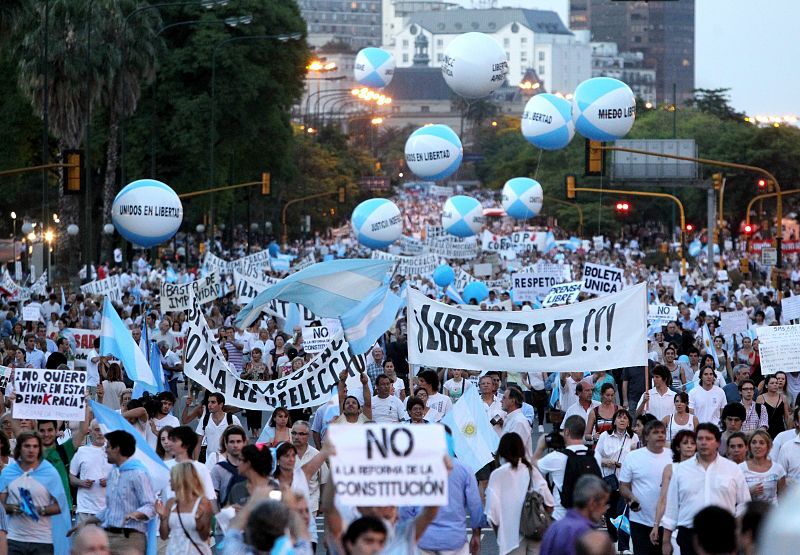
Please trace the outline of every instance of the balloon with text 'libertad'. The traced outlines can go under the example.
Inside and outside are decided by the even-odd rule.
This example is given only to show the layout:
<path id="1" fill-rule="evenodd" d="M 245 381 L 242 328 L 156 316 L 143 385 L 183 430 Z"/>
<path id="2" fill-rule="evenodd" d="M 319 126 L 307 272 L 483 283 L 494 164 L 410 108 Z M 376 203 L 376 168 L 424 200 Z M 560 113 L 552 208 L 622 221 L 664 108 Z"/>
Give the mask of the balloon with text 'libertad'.
<path id="1" fill-rule="evenodd" d="M 442 73 L 445 81 L 456 94 L 468 99 L 474 99 L 486 97 L 501 86 L 504 82 L 509 68 L 505 50 L 496 40 L 487 34 L 476 32 L 469 32 L 457 36 L 447 46 L 442 62 Z"/>
<path id="2" fill-rule="evenodd" d="M 635 97 L 631 89 L 624 82 L 608 77 L 595 77 L 582 82 L 575 90 L 573 112 L 576 130 L 587 139 L 598 141 L 613 141 L 623 138 L 631 129 L 635 121 L 636 109 Z"/>
<path id="3" fill-rule="evenodd" d="M 460 165 L 463 157 L 463 147 L 458 135 L 448 126 L 440 124 L 427 125 L 414 131 L 407 140 L 405 146 L 405 156 L 408 167 L 418 177 L 429 180 L 440 180 L 445 179 L 454 173 Z"/>
<path id="4" fill-rule="evenodd" d="M 525 106 L 521 120 L 521 132 L 526 139 L 535 146 L 544 150 L 556 150 L 566 147 L 573 138 L 575 131 L 572 112 L 574 107 L 571 102 L 558 96 L 547 93 L 542 93 L 536 95 L 529 100 Z"/>
<path id="5" fill-rule="evenodd" d="M 130 183 L 117 194 L 112 206 L 112 222 L 117 231 L 130 242 L 141 247 L 152 247 L 171 239 L 180 227 L 183 217 L 183 209 L 181 201 L 173 189 L 161 182 L 153 179 L 142 179 Z"/>

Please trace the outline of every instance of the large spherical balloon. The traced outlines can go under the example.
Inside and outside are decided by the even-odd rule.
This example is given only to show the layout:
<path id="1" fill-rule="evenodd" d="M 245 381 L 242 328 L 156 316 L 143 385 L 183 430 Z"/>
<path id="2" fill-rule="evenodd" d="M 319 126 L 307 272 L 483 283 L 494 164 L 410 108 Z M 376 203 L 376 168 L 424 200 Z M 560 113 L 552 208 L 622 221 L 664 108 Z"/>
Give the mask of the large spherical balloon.
<path id="1" fill-rule="evenodd" d="M 507 181 L 504 186 L 502 192 L 502 205 L 506 213 L 511 217 L 515 219 L 524 220 L 534 217 L 540 212 L 543 202 L 543 191 L 540 183 L 533 179 L 522 177 L 517 177 Z"/>
<path id="2" fill-rule="evenodd" d="M 402 231 L 402 219 L 399 208 L 392 202 L 386 199 L 378 198 L 373 198 L 360 203 L 352 213 L 351 224 L 359 242 L 364 246 L 375 249 L 386 247 L 401 237 Z"/>
<path id="3" fill-rule="evenodd" d="M 455 273 L 451 266 L 445 264 L 436 268 L 432 274 L 433 280 L 437 286 L 445 288 L 452 284 L 455 278 Z"/>
<path id="4" fill-rule="evenodd" d="M 151 247 L 171 239 L 182 223 L 183 213 L 182 203 L 174 190 L 164 183 L 151 179 L 142 179 L 130 183 L 117 194 L 112 206 L 112 222 L 119 233 L 130 242 L 143 247 Z"/>
<path id="5" fill-rule="evenodd" d="M 422 127 L 413 132 L 406 141 L 405 148 L 406 162 L 412 172 L 420 178 L 432 180 L 439 180 L 447 178 L 457 170 L 462 160 L 463 154 L 463 149 L 460 139 L 450 127 L 440 124 L 435 124 Z"/>
<path id="6" fill-rule="evenodd" d="M 448 199 L 445 203 L 442 209 L 442 225 L 446 232 L 459 237 L 468 237 L 474 235 L 479 232 L 484 222 L 482 206 L 479 201 L 474 198 L 463 195 L 457 195 Z"/>
<path id="7" fill-rule="evenodd" d="M 480 281 L 475 281 L 467 284 L 464 289 L 462 297 L 467 304 L 473 300 L 479 303 L 488 297 L 489 291 L 486 285 Z"/>
<path id="8" fill-rule="evenodd" d="M 392 54 L 382 49 L 373 47 L 368 47 L 359 51 L 356 57 L 354 67 L 354 76 L 356 81 L 363 86 L 375 88 L 383 88 L 389 85 L 393 77 L 395 66 L 395 60 Z"/>
<path id="9" fill-rule="evenodd" d="M 630 130 L 634 123 L 636 107 L 634 94 L 629 87 L 621 81 L 607 77 L 595 77 L 582 82 L 575 90 L 573 114 L 577 131 L 587 139 L 601 141 L 613 141 L 624 137 Z"/>
<path id="10" fill-rule="evenodd" d="M 472 99 L 485 97 L 502 85 L 508 71 L 508 65 L 505 51 L 495 39 L 488 35 L 476 32 L 470 32 L 459 35 L 451 41 L 446 50 L 442 65 L 443 77 L 452 90 L 463 97 Z"/>
<path id="11" fill-rule="evenodd" d="M 526 104 L 521 121 L 521 130 L 524 137 L 535 146 L 545 150 L 555 150 L 563 148 L 568 145 L 574 135 L 575 130 L 572 113 L 572 103 L 558 96 L 547 93 L 542 93 L 531 98 Z"/>

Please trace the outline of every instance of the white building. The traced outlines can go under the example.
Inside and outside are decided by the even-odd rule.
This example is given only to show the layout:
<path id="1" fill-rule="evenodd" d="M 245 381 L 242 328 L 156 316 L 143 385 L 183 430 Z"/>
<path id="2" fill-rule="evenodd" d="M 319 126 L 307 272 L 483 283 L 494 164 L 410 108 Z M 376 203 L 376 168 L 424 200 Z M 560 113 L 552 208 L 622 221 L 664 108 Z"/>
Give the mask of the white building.
<path id="1" fill-rule="evenodd" d="M 491 35 L 505 49 L 509 65 L 508 84 L 514 86 L 518 84 L 528 69 L 533 69 L 541 80 L 546 92 L 572 93 L 578 84 L 591 76 L 591 49 L 588 43 L 572 34 L 565 26 L 556 12 L 539 10 L 505 8 L 476 10 L 464 9 L 452 9 L 411 13 L 403 18 L 393 42 L 382 46 L 396 55 L 397 67 L 409 67 L 413 63 L 415 39 L 421 34 L 428 38 L 430 65 L 438 67 L 451 40 L 463 33 L 475 31 Z"/>
<path id="2" fill-rule="evenodd" d="M 625 82 L 632 90 L 635 96 L 646 102 L 657 105 L 656 82 L 656 70 L 644 67 L 644 54 L 640 52 L 618 52 L 618 45 L 613 42 L 591 42 L 592 56 L 592 77 L 611 77 Z"/>

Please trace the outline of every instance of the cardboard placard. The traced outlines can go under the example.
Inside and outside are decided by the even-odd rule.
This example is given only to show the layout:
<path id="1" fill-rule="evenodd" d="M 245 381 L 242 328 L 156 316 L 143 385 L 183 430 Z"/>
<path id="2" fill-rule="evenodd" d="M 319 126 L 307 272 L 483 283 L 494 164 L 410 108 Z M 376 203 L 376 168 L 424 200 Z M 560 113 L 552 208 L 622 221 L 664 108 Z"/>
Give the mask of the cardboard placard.
<path id="1" fill-rule="evenodd" d="M 13 407 L 13 418 L 18 419 L 45 419 L 75 421 L 83 421 L 85 417 L 85 385 L 87 372 L 80 370 L 18 369 L 15 373 L 15 401 Z"/>

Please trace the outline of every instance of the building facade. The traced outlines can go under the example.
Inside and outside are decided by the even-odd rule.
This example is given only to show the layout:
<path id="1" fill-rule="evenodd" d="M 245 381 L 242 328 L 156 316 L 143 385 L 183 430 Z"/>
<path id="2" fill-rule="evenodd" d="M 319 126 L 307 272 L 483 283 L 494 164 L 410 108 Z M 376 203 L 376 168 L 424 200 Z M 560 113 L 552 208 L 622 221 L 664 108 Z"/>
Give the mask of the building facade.
<path id="1" fill-rule="evenodd" d="M 659 101 L 656 91 L 656 70 L 644 67 L 644 55 L 640 52 L 619 52 L 617 44 L 609 42 L 592 42 L 591 46 L 592 50 L 592 77 L 611 77 L 625 82 L 632 90 L 636 97 L 655 106 Z"/>
<path id="2" fill-rule="evenodd" d="M 310 44 L 317 47 L 330 42 L 342 42 L 348 44 L 355 51 L 368 46 L 380 46 L 382 39 L 382 18 L 383 0 L 298 0 L 298 4 L 308 27 L 308 39 Z"/>

